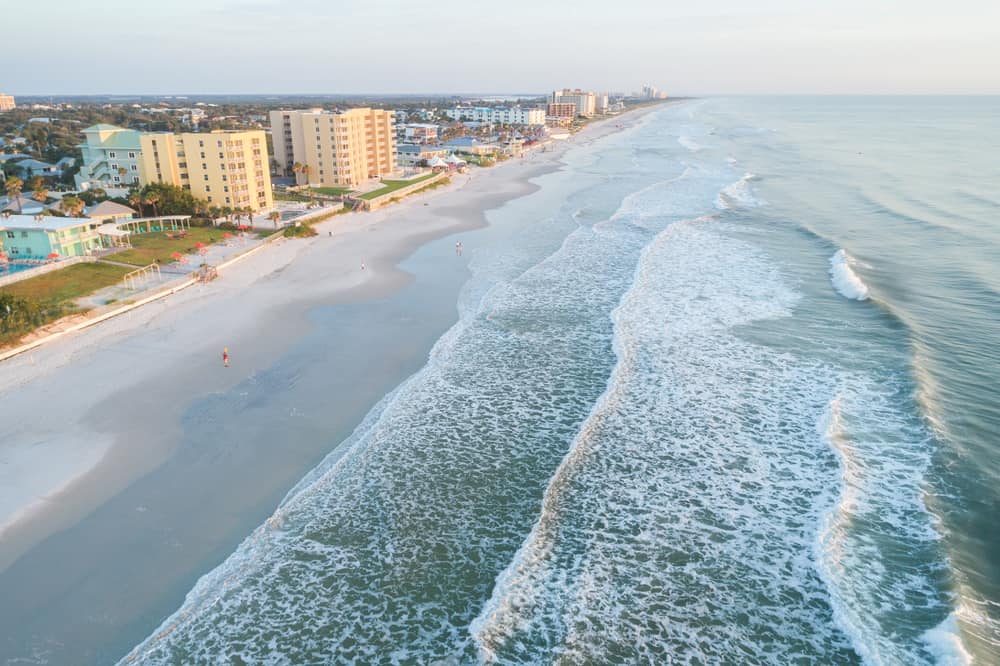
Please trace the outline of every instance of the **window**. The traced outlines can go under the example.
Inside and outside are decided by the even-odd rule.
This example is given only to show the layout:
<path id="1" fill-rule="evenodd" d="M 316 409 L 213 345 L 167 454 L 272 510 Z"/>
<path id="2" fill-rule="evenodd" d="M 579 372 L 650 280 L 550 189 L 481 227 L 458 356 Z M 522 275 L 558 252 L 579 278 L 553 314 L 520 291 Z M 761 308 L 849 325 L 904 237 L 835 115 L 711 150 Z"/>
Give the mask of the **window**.
<path id="1" fill-rule="evenodd" d="M 117 171 L 118 169 L 118 164 L 114 163 L 113 162 L 110 166 L 110 167 L 113 171 Z"/>
<path id="2" fill-rule="evenodd" d="M 207 170 L 207 163 L 203 163 L 202 165 L 202 169 L 205 170 Z"/>
<path id="3" fill-rule="evenodd" d="M 228 186 L 224 186 L 224 192 L 229 192 L 229 188 Z"/>
<path id="4" fill-rule="evenodd" d="M 209 202 L 212 202 L 213 200 L 212 196 L 210 194 L 207 198 L 208 203 Z"/>
<path id="5" fill-rule="evenodd" d="M 211 190 L 210 186 L 206 185 L 205 187 L 205 191 L 208 192 L 212 191 Z"/>
<path id="6" fill-rule="evenodd" d="M 204 142 L 203 140 L 199 140 L 198 143 L 199 147 L 204 147 Z M 204 155 L 201 156 L 204 157 Z"/>
<path id="7" fill-rule="evenodd" d="M 116 153 L 115 151 L 111 151 L 108 153 L 108 157 L 111 158 L 116 158 Z"/>
<path id="8" fill-rule="evenodd" d="M 205 181 L 208 181 L 209 179 L 208 175 L 206 173 L 203 177 Z"/>
<path id="9" fill-rule="evenodd" d="M 133 159 L 136 157 L 136 153 L 132 151 L 128 152 L 128 157 L 132 159 Z"/>
<path id="10" fill-rule="evenodd" d="M 131 165 L 131 171 L 137 171 L 138 169 L 137 165 Z"/>
<path id="11" fill-rule="evenodd" d="M 27 238 L 28 236 L 28 232 L 26 231 L 21 231 L 21 237 L 23 238 Z"/>
<path id="12" fill-rule="evenodd" d="M 15 236 L 14 232 L 10 231 L 7 231 L 6 234 L 7 237 L 12 239 L 16 237 Z"/>
<path id="13" fill-rule="evenodd" d="M 231 201 L 230 197 L 226 197 L 225 200 L 227 204 L 230 203 L 231 203 Z"/>
<path id="14" fill-rule="evenodd" d="M 117 175 L 116 175 L 113 177 L 113 181 L 117 183 L 121 180 L 119 176 Z"/>
<path id="15" fill-rule="evenodd" d="M 205 153 L 201 151 L 200 156 L 203 159 L 205 159 Z"/>
<path id="16" fill-rule="evenodd" d="M 217 141 L 218 148 L 219 147 L 223 147 L 223 143 L 220 139 L 220 141 Z"/>

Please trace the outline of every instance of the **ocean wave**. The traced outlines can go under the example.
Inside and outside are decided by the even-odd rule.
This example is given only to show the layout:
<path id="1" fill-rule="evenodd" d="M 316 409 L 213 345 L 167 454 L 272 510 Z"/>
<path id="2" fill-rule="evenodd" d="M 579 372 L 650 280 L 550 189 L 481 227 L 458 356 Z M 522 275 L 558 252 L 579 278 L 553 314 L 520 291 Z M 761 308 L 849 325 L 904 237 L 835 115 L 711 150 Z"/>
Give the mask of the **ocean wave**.
<path id="1" fill-rule="evenodd" d="M 835 289 L 846 298 L 862 301 L 869 299 L 869 289 L 863 281 L 852 269 L 853 258 L 848 255 L 845 250 L 839 249 L 830 259 L 830 271 L 831 281 Z"/>
<path id="2" fill-rule="evenodd" d="M 715 200 L 715 208 L 722 210 L 729 210 L 741 207 L 751 208 L 765 205 L 766 202 L 754 196 L 750 186 L 751 182 L 757 178 L 755 174 L 748 172 L 737 181 L 727 186 L 720 191 Z"/>
<path id="3" fill-rule="evenodd" d="M 699 144 L 694 140 L 690 137 L 681 135 L 683 136 L 678 137 L 677 142 L 682 146 L 692 152 L 697 152 L 702 150 L 703 146 Z"/>

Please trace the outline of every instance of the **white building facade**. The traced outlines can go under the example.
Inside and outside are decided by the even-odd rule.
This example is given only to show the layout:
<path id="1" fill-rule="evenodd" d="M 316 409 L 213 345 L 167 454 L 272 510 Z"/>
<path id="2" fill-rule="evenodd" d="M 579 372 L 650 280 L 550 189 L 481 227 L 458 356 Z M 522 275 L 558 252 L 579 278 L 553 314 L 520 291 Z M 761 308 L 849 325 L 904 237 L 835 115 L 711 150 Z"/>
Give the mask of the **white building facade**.
<path id="1" fill-rule="evenodd" d="M 546 109 L 538 108 L 525 108 L 516 106 L 514 107 L 457 107 L 446 111 L 446 115 L 453 120 L 463 120 L 487 123 L 530 126 L 535 125 L 545 125 Z"/>

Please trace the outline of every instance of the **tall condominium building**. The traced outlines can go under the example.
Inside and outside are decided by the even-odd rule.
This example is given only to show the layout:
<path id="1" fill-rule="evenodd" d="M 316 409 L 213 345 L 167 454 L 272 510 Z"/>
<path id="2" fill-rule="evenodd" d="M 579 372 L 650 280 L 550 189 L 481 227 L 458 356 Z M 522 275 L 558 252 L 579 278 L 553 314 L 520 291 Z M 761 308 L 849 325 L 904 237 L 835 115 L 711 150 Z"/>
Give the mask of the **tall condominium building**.
<path id="1" fill-rule="evenodd" d="M 16 106 L 14 97 L 0 92 L 0 112 L 13 110 Z"/>
<path id="2" fill-rule="evenodd" d="M 368 180 L 392 173 L 395 168 L 395 136 L 393 111 L 367 108 L 358 108 L 336 113 L 320 109 L 300 110 L 277 110 L 270 113 L 271 127 L 275 158 L 280 171 L 286 175 L 295 175 L 297 183 L 317 186 L 354 187 Z M 296 163 L 305 168 L 292 171 Z"/>
<path id="3" fill-rule="evenodd" d="M 141 149 L 140 132 L 106 124 L 99 124 L 87 128 L 82 131 L 86 141 L 77 146 L 82 152 L 81 168 L 74 178 L 78 189 L 86 189 L 91 187 L 114 188 L 122 188 L 139 183 L 139 156 Z"/>
<path id="4" fill-rule="evenodd" d="M 219 207 L 246 208 L 256 211 L 273 208 L 273 202 L 265 132 L 261 130 L 241 131 L 217 131 L 207 133 L 142 133 L 139 172 L 141 183 L 166 183 L 189 189 L 194 196 Z"/>
<path id="5" fill-rule="evenodd" d="M 595 112 L 598 114 L 605 114 L 610 110 L 609 97 L 608 93 L 597 93 L 595 99 Z"/>
<path id="6" fill-rule="evenodd" d="M 552 93 L 549 100 L 551 104 L 570 103 L 575 104 L 577 109 L 577 115 L 588 117 L 593 116 L 596 110 L 596 97 L 595 93 L 588 91 L 564 89 Z"/>
<path id="7" fill-rule="evenodd" d="M 556 119 L 567 119 L 571 120 L 577 116 L 577 106 L 573 103 L 567 103 L 550 103 L 547 107 L 547 116 Z"/>
<path id="8" fill-rule="evenodd" d="M 516 106 L 514 107 L 457 107 L 446 111 L 447 116 L 455 120 L 466 120 L 478 122 L 519 125 L 543 125 L 545 121 L 546 109 L 536 108 L 524 108 Z"/>

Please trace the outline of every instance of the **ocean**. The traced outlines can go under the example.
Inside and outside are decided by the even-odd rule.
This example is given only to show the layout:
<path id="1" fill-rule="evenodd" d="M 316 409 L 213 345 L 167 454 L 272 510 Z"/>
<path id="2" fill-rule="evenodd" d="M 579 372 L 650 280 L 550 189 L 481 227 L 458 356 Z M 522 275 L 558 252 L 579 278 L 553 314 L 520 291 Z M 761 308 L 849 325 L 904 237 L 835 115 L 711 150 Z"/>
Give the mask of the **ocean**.
<path id="1" fill-rule="evenodd" d="M 1000 353 L 1000 162 L 987 147 L 1000 145 L 1000 98 L 706 98 L 664 105 L 621 132 L 572 147 L 561 170 L 535 179 L 541 189 L 487 214 L 491 225 L 471 254 L 471 276 L 458 301 L 459 322 L 436 343 L 424 367 L 382 400 L 346 442 L 330 441 L 331 452 L 225 562 L 200 580 L 179 609 L 121 663 L 422 664 L 786 663 L 955 664 L 1000 662 Z"/>

